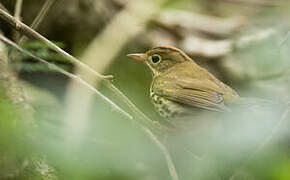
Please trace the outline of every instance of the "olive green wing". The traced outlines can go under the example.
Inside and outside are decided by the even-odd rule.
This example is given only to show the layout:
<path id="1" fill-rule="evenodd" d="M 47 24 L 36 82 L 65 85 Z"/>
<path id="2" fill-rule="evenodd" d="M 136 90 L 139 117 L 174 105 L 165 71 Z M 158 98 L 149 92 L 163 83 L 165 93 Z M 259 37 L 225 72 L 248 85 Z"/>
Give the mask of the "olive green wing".
<path id="1" fill-rule="evenodd" d="M 227 92 L 222 87 L 209 80 L 191 80 L 193 79 L 187 80 L 188 79 L 176 80 L 172 81 L 164 82 L 160 83 L 156 82 L 152 87 L 153 92 L 160 96 L 161 96 L 173 101 L 195 107 L 205 109 L 219 111 L 229 111 L 229 109 L 225 106 L 223 96 Z"/>

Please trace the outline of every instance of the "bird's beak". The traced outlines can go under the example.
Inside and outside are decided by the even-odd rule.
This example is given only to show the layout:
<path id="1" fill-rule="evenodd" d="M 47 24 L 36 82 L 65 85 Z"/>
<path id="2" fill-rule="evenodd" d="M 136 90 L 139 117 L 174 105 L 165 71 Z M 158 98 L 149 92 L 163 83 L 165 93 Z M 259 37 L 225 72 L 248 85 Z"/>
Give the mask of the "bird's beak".
<path id="1" fill-rule="evenodd" d="M 147 60 L 147 55 L 143 53 L 137 53 L 135 54 L 128 54 L 127 56 L 131 58 L 139 61 L 144 62 Z"/>

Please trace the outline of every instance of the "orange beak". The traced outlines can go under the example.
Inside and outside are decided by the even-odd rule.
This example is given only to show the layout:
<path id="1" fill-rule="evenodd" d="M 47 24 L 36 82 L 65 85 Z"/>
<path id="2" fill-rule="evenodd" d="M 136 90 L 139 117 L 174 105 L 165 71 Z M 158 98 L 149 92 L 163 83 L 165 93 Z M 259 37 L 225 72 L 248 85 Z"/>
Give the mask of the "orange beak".
<path id="1" fill-rule="evenodd" d="M 145 62 L 147 59 L 147 55 L 143 53 L 138 53 L 134 54 L 128 54 L 127 56 L 138 61 Z"/>

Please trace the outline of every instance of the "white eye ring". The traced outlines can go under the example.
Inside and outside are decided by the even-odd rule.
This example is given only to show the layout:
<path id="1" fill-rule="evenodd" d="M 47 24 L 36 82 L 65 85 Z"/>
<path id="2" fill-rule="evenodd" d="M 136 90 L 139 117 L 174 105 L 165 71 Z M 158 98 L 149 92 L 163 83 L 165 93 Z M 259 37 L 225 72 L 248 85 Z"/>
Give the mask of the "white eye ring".
<path id="1" fill-rule="evenodd" d="M 157 63 L 161 62 L 162 59 L 160 55 L 156 54 L 155 54 L 151 56 L 150 55 L 150 60 L 153 64 L 157 64 Z"/>

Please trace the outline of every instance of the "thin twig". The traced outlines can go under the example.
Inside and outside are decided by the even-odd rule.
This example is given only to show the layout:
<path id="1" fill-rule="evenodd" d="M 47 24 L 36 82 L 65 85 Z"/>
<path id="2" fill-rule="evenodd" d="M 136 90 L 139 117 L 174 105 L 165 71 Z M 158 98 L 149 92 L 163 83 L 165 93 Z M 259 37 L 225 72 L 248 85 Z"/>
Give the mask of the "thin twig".
<path id="1" fill-rule="evenodd" d="M 0 18 L 4 19 L 7 22 L 18 31 L 31 38 L 36 39 L 43 42 L 44 43 L 54 50 L 62 55 L 70 61 L 75 64 L 85 69 L 96 76 L 100 78 L 105 80 L 112 79 L 112 76 L 110 75 L 107 76 L 99 74 L 87 65 L 71 55 L 41 35 L 37 32 L 32 29 L 23 23 L 12 16 L 8 13 L 1 9 L 0 10 Z"/>
<path id="2" fill-rule="evenodd" d="M 2 9 L 9 13 L 10 13 L 4 5 L 0 2 L 0 9 Z"/>
<path id="3" fill-rule="evenodd" d="M 290 31 L 288 31 L 285 37 L 281 42 L 279 45 L 281 47 L 285 44 L 290 37 Z"/>
<path id="4" fill-rule="evenodd" d="M 23 0 L 17 0 L 15 5 L 14 16 L 16 19 L 20 20 L 21 16 L 20 17 L 22 9 Z"/>
<path id="5" fill-rule="evenodd" d="M 178 175 L 176 171 L 176 169 L 172 160 L 170 154 L 167 149 L 157 138 L 149 129 L 143 126 L 142 129 L 151 139 L 154 142 L 164 155 L 167 163 L 168 169 L 169 167 L 169 172 L 173 180 L 179 180 Z"/>
<path id="6" fill-rule="evenodd" d="M 281 127 L 283 123 L 287 118 L 289 114 L 290 110 L 289 102 L 288 104 L 285 111 L 283 113 L 281 117 L 275 126 L 269 134 L 263 141 L 257 149 L 256 152 L 259 152 L 264 147 L 271 142 L 272 139 L 274 138 L 278 131 Z"/>
<path id="7" fill-rule="evenodd" d="M 279 129 L 280 129 L 282 125 L 289 115 L 290 111 L 290 104 L 288 103 L 286 108 L 282 115 L 277 123 L 265 138 L 258 146 L 254 151 L 254 152 L 250 154 L 245 162 L 248 162 L 254 158 L 264 147 L 270 143 L 277 133 Z M 246 163 L 243 163 L 242 167 L 246 166 Z"/>
<path id="8" fill-rule="evenodd" d="M 21 15 L 23 0 L 17 0 L 15 4 L 14 12 L 14 16 L 17 20 L 21 21 Z M 15 31 L 13 31 L 13 37 L 15 41 L 18 41 L 20 36 L 19 32 Z"/>
<path id="9" fill-rule="evenodd" d="M 170 175 L 173 180 L 177 180 L 179 179 L 173 162 L 170 155 L 165 146 L 158 139 L 147 126 L 151 127 L 154 126 L 153 121 L 149 118 L 140 110 L 117 88 L 109 81 L 107 79 L 113 76 L 105 76 L 98 73 L 82 62 L 76 58 L 72 56 L 38 33 L 26 25 L 16 19 L 9 14 L 4 11 L 0 9 L 0 17 L 10 24 L 14 28 L 22 33 L 27 36 L 45 43 L 47 45 L 65 57 L 72 62 L 92 73 L 102 80 L 104 80 L 106 86 L 110 89 L 129 106 L 132 110 L 134 114 L 133 119 L 140 119 L 142 122 L 138 124 L 142 127 L 141 128 L 145 133 L 158 147 L 161 151 L 165 157 L 169 170 Z M 107 97 L 99 95 L 106 100 Z M 116 109 L 118 107 L 112 106 Z"/>
<path id="10" fill-rule="evenodd" d="M 36 30 L 43 19 L 46 15 L 49 10 L 53 4 L 54 4 L 55 0 L 46 0 L 43 6 L 32 23 L 30 26 L 32 30 L 33 29 Z M 19 44 L 21 44 L 27 40 L 27 37 L 26 36 L 22 36 L 19 41 Z"/>
<path id="11" fill-rule="evenodd" d="M 141 120 L 142 124 L 148 127 L 152 130 L 156 130 L 156 129 L 160 130 L 164 130 L 173 131 L 173 130 L 167 127 L 163 126 L 157 122 L 155 122 L 152 120 L 147 116 L 137 107 L 136 106 L 133 102 L 129 100 L 129 98 L 122 93 L 118 88 L 111 83 L 107 81 L 105 82 L 106 86 L 116 94 L 133 112 L 134 113 L 134 117 L 138 117 L 139 120 Z"/>
<path id="12" fill-rule="evenodd" d="M 199 156 L 190 151 L 189 149 L 185 148 L 184 149 L 185 151 L 191 155 L 194 159 L 199 161 L 202 160 L 202 157 Z"/>
<path id="13" fill-rule="evenodd" d="M 247 162 L 249 162 L 266 146 L 270 143 L 277 133 L 279 129 L 280 129 L 284 122 L 287 118 L 289 116 L 290 110 L 290 104 L 288 103 L 286 108 L 282 115 L 281 116 L 279 120 L 275 126 L 271 131 L 265 138 L 262 142 L 262 143 L 258 145 L 258 146 L 254 151 L 254 152 L 249 155 L 241 166 L 240 169 L 243 169 L 247 164 Z M 236 172 L 228 179 L 230 180 L 234 179 L 234 178 L 237 174 Z"/>
<path id="14" fill-rule="evenodd" d="M 76 75 L 70 73 L 64 70 L 53 64 L 48 62 L 45 60 L 40 58 L 25 50 L 1 34 L 0 35 L 0 40 L 12 46 L 19 51 L 41 62 L 47 65 L 48 67 L 49 68 L 55 70 L 60 73 L 65 75 L 72 79 L 77 81 L 85 86 L 103 99 L 109 104 L 113 107 L 118 111 L 130 119 L 133 119 L 133 117 L 126 112 L 113 102 L 97 90 L 95 88 L 80 77 Z"/>

